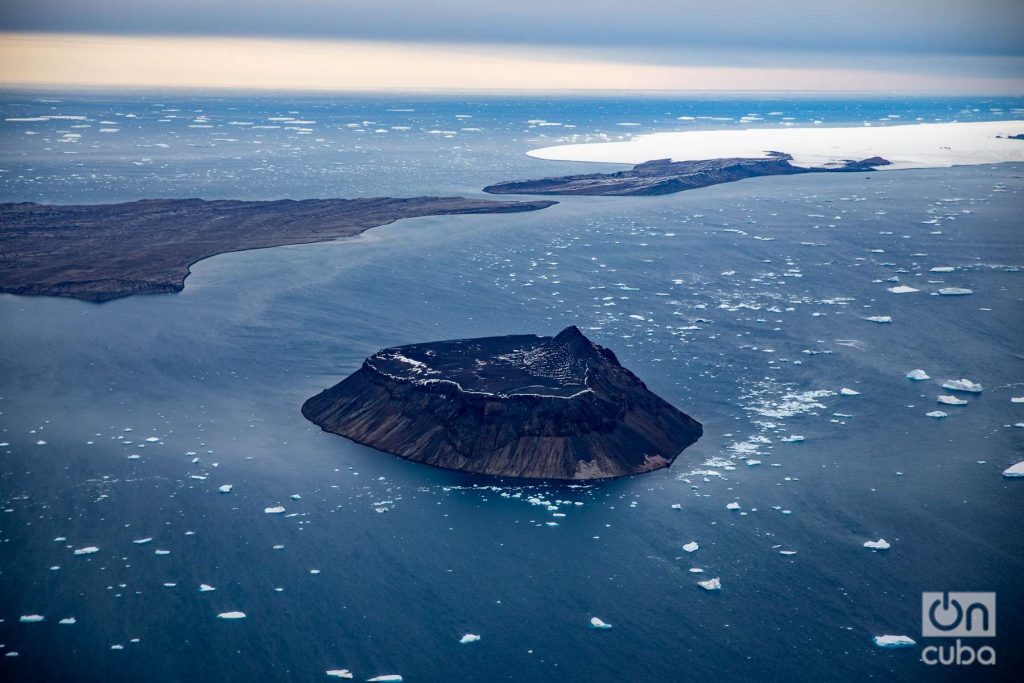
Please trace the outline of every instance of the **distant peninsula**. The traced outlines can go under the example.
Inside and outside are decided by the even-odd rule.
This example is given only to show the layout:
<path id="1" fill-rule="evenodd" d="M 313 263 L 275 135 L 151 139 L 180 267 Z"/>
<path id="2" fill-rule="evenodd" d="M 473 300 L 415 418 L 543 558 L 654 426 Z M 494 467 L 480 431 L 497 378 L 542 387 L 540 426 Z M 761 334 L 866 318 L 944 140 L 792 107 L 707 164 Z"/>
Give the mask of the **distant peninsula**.
<path id="1" fill-rule="evenodd" d="M 302 415 L 325 430 L 418 463 L 473 473 L 513 477 L 570 480 L 604 479 L 642 473 L 669 466 L 681 451 L 702 437 L 702 425 L 650 391 L 642 381 L 620 364 L 613 352 L 592 342 L 573 325 L 553 337 L 516 335 L 433 342 L 385 349 L 366 359 L 358 371 L 304 403 Z"/>
<path id="2" fill-rule="evenodd" d="M 636 165 L 632 169 L 609 173 L 596 173 L 500 183 L 485 187 L 483 191 L 494 194 L 577 195 L 606 196 L 641 196 L 662 195 L 750 178 L 775 175 L 790 175 L 817 172 L 871 171 L 891 163 L 884 158 L 875 157 L 820 167 L 804 167 L 793 165 L 791 156 L 776 152 L 765 158 L 726 158 L 676 162 L 669 159 L 652 160 Z"/>
<path id="3" fill-rule="evenodd" d="M 406 218 L 443 215 L 523 212 L 546 208 L 557 202 L 547 201 L 506 202 L 456 197 L 431 197 L 254 201 L 183 199 L 154 199 L 125 203 L 89 205 L 49 205 L 34 203 L 0 203 L 0 293 L 69 297 L 97 303 L 137 294 L 180 292 L 193 263 L 222 253 L 330 240 L 357 235 L 368 229 Z"/>

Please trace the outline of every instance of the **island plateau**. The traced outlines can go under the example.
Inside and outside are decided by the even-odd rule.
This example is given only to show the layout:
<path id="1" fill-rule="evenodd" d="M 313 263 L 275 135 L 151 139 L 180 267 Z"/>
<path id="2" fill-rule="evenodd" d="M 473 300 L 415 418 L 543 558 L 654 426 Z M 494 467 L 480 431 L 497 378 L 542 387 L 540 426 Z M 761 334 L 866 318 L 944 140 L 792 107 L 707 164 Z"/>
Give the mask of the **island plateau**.
<path id="1" fill-rule="evenodd" d="M 603 479 L 642 473 L 669 466 L 681 451 L 702 437 L 702 425 L 650 391 L 640 379 L 621 365 L 612 351 L 591 342 L 579 329 L 572 325 L 553 337 L 515 335 L 433 342 L 383 349 L 365 360 L 357 372 L 305 402 L 301 413 L 324 430 L 418 463 L 467 472 L 512 477 L 571 480 Z"/>

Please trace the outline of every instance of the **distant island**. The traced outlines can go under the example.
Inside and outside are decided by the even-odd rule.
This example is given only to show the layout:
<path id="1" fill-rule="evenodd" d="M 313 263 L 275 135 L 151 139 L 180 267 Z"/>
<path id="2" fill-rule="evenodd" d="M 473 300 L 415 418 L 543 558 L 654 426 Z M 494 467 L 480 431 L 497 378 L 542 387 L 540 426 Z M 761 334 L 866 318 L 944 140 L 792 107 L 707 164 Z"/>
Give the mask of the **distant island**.
<path id="1" fill-rule="evenodd" d="M 58 296 L 101 302 L 137 294 L 169 293 L 182 290 L 191 264 L 221 253 L 330 240 L 357 235 L 368 229 L 405 218 L 442 215 L 521 212 L 542 209 L 557 203 L 552 201 L 505 202 L 455 197 L 384 198 L 253 201 L 182 199 L 154 199 L 126 203 L 89 205 L 47 205 L 35 203 L 0 203 L 0 293 Z"/>
<path id="2" fill-rule="evenodd" d="M 409 460 L 448 469 L 499 476 L 570 480 L 602 479 L 637 474 L 669 466 L 680 452 L 702 437 L 702 425 L 650 391 L 640 379 L 621 366 L 613 352 L 591 341 L 574 325 L 551 337 L 516 335 L 433 342 L 385 349 L 366 359 L 359 371 L 305 402 L 301 413 L 324 430 Z"/>
<path id="3" fill-rule="evenodd" d="M 624 171 L 555 177 L 532 180 L 506 182 L 487 186 L 484 191 L 493 194 L 586 195 L 609 196 L 639 196 L 662 195 L 755 177 L 823 172 L 871 171 L 891 163 L 885 159 L 877 157 L 825 166 L 809 168 L 793 165 L 791 155 L 774 152 L 767 158 L 726 158 L 675 162 L 670 159 L 661 159 L 644 162 Z"/>

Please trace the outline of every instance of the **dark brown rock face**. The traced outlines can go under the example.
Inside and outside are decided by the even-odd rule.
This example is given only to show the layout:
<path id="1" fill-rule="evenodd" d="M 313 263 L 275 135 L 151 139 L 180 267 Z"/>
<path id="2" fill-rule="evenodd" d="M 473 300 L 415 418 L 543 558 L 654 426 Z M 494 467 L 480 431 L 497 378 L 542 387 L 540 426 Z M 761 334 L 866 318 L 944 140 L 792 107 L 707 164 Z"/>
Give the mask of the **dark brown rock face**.
<path id="1" fill-rule="evenodd" d="M 648 390 L 642 381 L 621 365 L 611 351 L 592 343 L 575 327 L 568 327 L 555 337 L 520 335 L 435 342 L 385 349 L 367 359 L 359 370 L 340 383 L 308 400 L 301 409 L 304 416 L 325 430 L 416 462 L 457 470 L 500 476 L 572 480 L 609 478 L 640 473 L 669 466 L 678 454 L 702 436 L 702 425 Z"/>
<path id="2" fill-rule="evenodd" d="M 795 166 L 790 163 L 792 156 L 774 151 L 770 158 L 727 158 L 674 162 L 669 159 L 647 161 L 627 170 L 610 173 L 598 173 L 499 183 L 485 187 L 483 191 L 494 194 L 590 195 L 611 196 L 646 196 L 667 194 L 755 177 L 774 175 L 790 175 L 814 172 L 869 171 L 891 163 L 879 157 L 856 161 L 847 161 L 833 166 L 809 168 Z"/>

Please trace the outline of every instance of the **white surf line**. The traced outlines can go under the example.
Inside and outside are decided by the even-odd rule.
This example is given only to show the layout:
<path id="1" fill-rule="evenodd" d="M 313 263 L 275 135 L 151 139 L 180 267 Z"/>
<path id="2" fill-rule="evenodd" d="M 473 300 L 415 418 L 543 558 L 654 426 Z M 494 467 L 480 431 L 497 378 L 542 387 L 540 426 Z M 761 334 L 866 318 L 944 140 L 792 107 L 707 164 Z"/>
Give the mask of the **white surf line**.
<path id="1" fill-rule="evenodd" d="M 1024 161 L 1024 140 L 1010 139 L 1008 136 L 1024 134 L 1024 120 L 988 122 L 936 123 L 878 126 L 791 128 L 767 128 L 656 133 L 638 136 L 628 141 L 562 145 L 530 150 L 528 156 L 549 160 L 638 164 L 649 160 L 669 158 L 680 161 L 736 157 L 763 158 L 773 151 L 791 155 L 795 166 L 816 167 L 879 156 L 891 161 L 892 165 L 878 167 L 882 170 L 942 167 Z"/>

